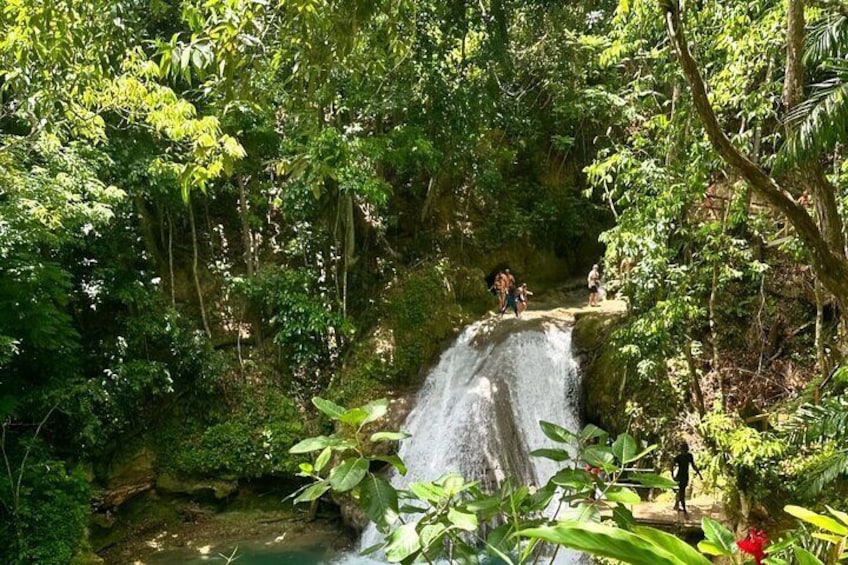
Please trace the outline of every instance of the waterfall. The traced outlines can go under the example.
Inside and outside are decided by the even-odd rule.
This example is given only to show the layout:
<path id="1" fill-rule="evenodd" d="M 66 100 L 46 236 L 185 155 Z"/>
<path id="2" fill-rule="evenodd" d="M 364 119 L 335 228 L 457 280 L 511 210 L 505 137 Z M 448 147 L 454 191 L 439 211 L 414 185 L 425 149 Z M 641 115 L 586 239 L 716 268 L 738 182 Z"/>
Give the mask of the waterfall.
<path id="1" fill-rule="evenodd" d="M 399 454 L 409 469 L 405 477 L 393 472 L 390 480 L 395 488 L 403 488 L 411 482 L 434 480 L 449 472 L 461 473 L 467 480 L 478 480 L 484 486 L 496 484 L 511 475 L 526 484 L 542 485 L 560 468 L 560 464 L 546 459 L 529 456 L 530 451 L 553 444 L 542 434 L 539 420 L 551 421 L 576 432 L 580 427 L 579 405 L 580 387 L 578 368 L 571 352 L 571 329 L 560 321 L 539 319 L 529 321 L 506 319 L 480 321 L 466 328 L 453 345 L 442 354 L 438 363 L 429 373 L 419 393 L 416 405 L 402 428 L 412 436 L 401 443 Z M 361 549 L 380 542 L 381 535 L 372 524 L 362 534 Z M 577 562 L 573 553 L 560 551 L 559 563 Z"/>

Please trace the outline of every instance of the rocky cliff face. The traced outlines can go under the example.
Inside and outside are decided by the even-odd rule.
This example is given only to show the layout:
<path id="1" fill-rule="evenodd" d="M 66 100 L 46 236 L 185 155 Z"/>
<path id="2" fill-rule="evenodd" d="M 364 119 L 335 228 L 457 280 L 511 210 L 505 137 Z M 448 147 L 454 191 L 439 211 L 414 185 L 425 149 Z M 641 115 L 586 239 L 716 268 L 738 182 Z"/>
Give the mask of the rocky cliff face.
<path id="1" fill-rule="evenodd" d="M 611 335 L 621 322 L 626 314 L 622 312 L 611 313 L 601 312 L 576 313 L 573 334 L 573 349 L 583 375 L 582 384 L 582 403 L 584 419 L 599 426 L 613 434 L 623 433 L 627 429 L 628 417 L 625 411 L 628 398 L 625 393 L 626 381 L 626 369 L 615 360 L 615 351 L 610 341 Z"/>

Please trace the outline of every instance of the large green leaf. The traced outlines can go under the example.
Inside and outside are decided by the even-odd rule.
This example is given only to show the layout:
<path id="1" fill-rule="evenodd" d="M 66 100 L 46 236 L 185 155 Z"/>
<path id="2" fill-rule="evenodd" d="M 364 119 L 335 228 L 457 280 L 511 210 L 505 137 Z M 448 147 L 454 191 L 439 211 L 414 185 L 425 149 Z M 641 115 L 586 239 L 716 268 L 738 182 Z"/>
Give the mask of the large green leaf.
<path id="1" fill-rule="evenodd" d="M 403 461 L 398 455 L 393 454 L 391 455 L 379 455 L 371 456 L 371 459 L 384 462 L 390 464 L 402 475 L 406 475 L 407 469 Z"/>
<path id="2" fill-rule="evenodd" d="M 791 505 L 787 505 L 783 509 L 791 515 L 804 521 L 812 524 L 820 528 L 841 536 L 848 536 L 848 527 L 837 520 L 831 517 L 815 513 L 802 507 Z"/>
<path id="3" fill-rule="evenodd" d="M 291 448 L 290 448 L 289 453 L 294 454 L 301 454 L 320 450 L 338 443 L 338 439 L 336 438 L 324 436 L 318 436 L 316 437 L 308 438 L 303 440 Z"/>
<path id="4" fill-rule="evenodd" d="M 677 482 L 669 478 L 650 473 L 635 473 L 627 478 L 628 479 L 648 487 L 655 488 L 675 488 L 678 486 Z"/>
<path id="5" fill-rule="evenodd" d="M 718 522 L 708 517 L 702 517 L 702 528 L 705 535 L 705 542 L 698 543 L 698 548 L 707 553 L 718 556 L 729 556 L 736 552 L 735 537 L 728 529 Z"/>
<path id="6" fill-rule="evenodd" d="M 346 411 L 338 418 L 341 422 L 348 424 L 355 427 L 360 427 L 369 416 L 368 412 L 362 408 L 354 408 Z"/>
<path id="7" fill-rule="evenodd" d="M 454 508 L 449 508 L 448 513 L 448 520 L 455 526 L 460 529 L 467 531 L 475 531 L 478 526 L 478 521 L 476 515 L 471 513 L 467 513 L 459 511 Z"/>
<path id="8" fill-rule="evenodd" d="M 330 447 L 326 447 L 319 455 L 316 459 L 315 462 L 314 468 L 316 472 L 320 472 L 329 461 L 332 454 L 332 450 Z"/>
<path id="9" fill-rule="evenodd" d="M 294 499 L 294 503 L 297 504 L 303 502 L 310 502 L 318 498 L 328 491 L 332 485 L 327 481 L 320 481 L 322 482 L 315 483 L 303 490 L 303 492 Z"/>
<path id="10" fill-rule="evenodd" d="M 586 448 L 582 454 L 583 460 L 590 465 L 594 467 L 599 467 L 606 470 L 611 470 L 617 468 L 615 464 L 615 457 L 609 447 L 597 445 L 593 445 Z"/>
<path id="11" fill-rule="evenodd" d="M 536 457 L 542 457 L 559 462 L 568 460 L 572 457 L 567 451 L 559 449 L 543 448 L 541 449 L 537 449 L 531 452 L 530 455 Z"/>
<path id="12" fill-rule="evenodd" d="M 364 420 L 360 425 L 362 426 L 380 419 L 385 416 L 388 410 L 388 399 L 382 398 L 369 403 L 362 407 L 367 414 L 366 418 Z"/>
<path id="13" fill-rule="evenodd" d="M 799 546 L 794 546 L 794 552 L 798 565 L 824 565 L 824 563 L 813 554 L 805 549 Z"/>
<path id="14" fill-rule="evenodd" d="M 575 440 L 577 435 L 563 427 L 553 423 L 545 421 L 540 421 L 539 423 L 543 432 L 548 438 L 560 443 L 571 443 Z"/>
<path id="15" fill-rule="evenodd" d="M 663 548 L 670 554 L 680 559 L 688 565 L 709 565 L 712 563 L 690 545 L 679 538 L 673 535 L 657 529 L 643 526 L 635 526 L 632 530 L 636 535 L 648 541 L 654 545 Z"/>
<path id="16" fill-rule="evenodd" d="M 384 532 L 397 521 L 399 515 L 397 491 L 385 480 L 371 475 L 363 481 L 360 496 L 360 505 L 365 513 L 377 526 L 380 531 Z"/>
<path id="17" fill-rule="evenodd" d="M 370 441 L 374 442 L 389 441 L 399 441 L 411 437 L 409 434 L 402 432 L 388 432 L 384 431 L 382 432 L 376 432 L 370 436 Z"/>
<path id="18" fill-rule="evenodd" d="M 593 522 L 570 522 L 561 522 L 556 525 L 523 530 L 518 533 L 524 537 L 537 538 L 597 556 L 606 557 L 637 565 L 687 565 L 684 561 L 680 560 L 632 533 L 625 530 Z"/>
<path id="19" fill-rule="evenodd" d="M 634 438 L 629 433 L 623 433 L 616 438 L 612 446 L 612 451 L 616 458 L 623 464 L 625 464 L 633 460 L 633 456 L 637 454 L 638 446 Z"/>
<path id="20" fill-rule="evenodd" d="M 574 489 L 581 489 L 585 488 L 589 485 L 594 485 L 594 480 L 592 475 L 587 471 L 583 469 L 564 468 L 557 472 L 550 480 L 556 485 L 568 487 Z"/>
<path id="21" fill-rule="evenodd" d="M 389 562 L 400 562 L 420 551 L 421 547 L 419 536 L 417 532 L 415 523 L 409 523 L 403 525 L 394 531 L 388 536 L 385 551 L 386 557 Z"/>
<path id="22" fill-rule="evenodd" d="M 313 404 L 320 411 L 334 420 L 338 420 L 346 411 L 346 409 L 328 400 L 319 397 L 315 397 L 311 399 Z"/>
<path id="23" fill-rule="evenodd" d="M 592 424 L 587 424 L 581 431 L 579 434 L 579 438 L 581 442 L 585 442 L 592 439 L 600 439 L 608 436 L 608 433 L 602 429 Z"/>
<path id="24" fill-rule="evenodd" d="M 447 498 L 445 490 L 443 487 L 430 483 L 420 482 L 409 483 L 408 488 L 414 495 L 420 499 L 436 504 Z"/>
<path id="25" fill-rule="evenodd" d="M 432 547 L 436 547 L 438 543 L 440 543 L 443 536 L 447 529 L 445 525 L 440 523 L 429 525 L 423 527 L 420 534 L 420 543 L 425 551 Z"/>
<path id="26" fill-rule="evenodd" d="M 627 504 L 636 504 L 642 501 L 637 493 L 631 489 L 626 487 L 611 487 L 604 491 L 604 495 L 607 500 Z"/>
<path id="27" fill-rule="evenodd" d="M 333 469 L 330 473 L 329 480 L 334 489 L 339 492 L 345 492 L 351 490 L 361 482 L 368 472 L 369 464 L 367 460 L 363 458 L 349 458 Z"/>

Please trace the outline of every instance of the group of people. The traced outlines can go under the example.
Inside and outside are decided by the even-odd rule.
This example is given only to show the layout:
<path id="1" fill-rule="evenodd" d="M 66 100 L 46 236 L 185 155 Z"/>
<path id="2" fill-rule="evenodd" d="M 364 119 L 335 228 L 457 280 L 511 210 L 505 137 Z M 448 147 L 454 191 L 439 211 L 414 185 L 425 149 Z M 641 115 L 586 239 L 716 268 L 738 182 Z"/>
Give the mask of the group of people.
<path id="1" fill-rule="evenodd" d="M 489 290 L 496 294 L 498 301 L 498 310 L 499 316 L 503 315 L 507 309 L 511 309 L 517 318 L 526 310 L 529 296 L 533 294 L 528 289 L 526 284 L 516 285 L 516 280 L 510 269 L 506 268 L 496 274 L 494 281 Z"/>

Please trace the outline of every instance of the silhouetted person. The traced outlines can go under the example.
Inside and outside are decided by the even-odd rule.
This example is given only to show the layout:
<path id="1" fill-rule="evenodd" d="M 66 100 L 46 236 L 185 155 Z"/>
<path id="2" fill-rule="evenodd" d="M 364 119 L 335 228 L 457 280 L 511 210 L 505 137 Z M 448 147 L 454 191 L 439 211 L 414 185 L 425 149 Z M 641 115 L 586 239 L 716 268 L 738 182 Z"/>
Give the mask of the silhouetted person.
<path id="1" fill-rule="evenodd" d="M 695 464 L 693 455 L 689 452 L 689 448 L 687 442 L 681 442 L 680 447 L 680 453 L 675 457 L 673 465 L 673 478 L 677 481 L 679 485 L 676 498 L 674 505 L 674 510 L 682 510 L 685 516 L 687 513 L 685 499 L 689 481 L 689 469 L 690 465 L 701 480 L 703 478 Z"/>

